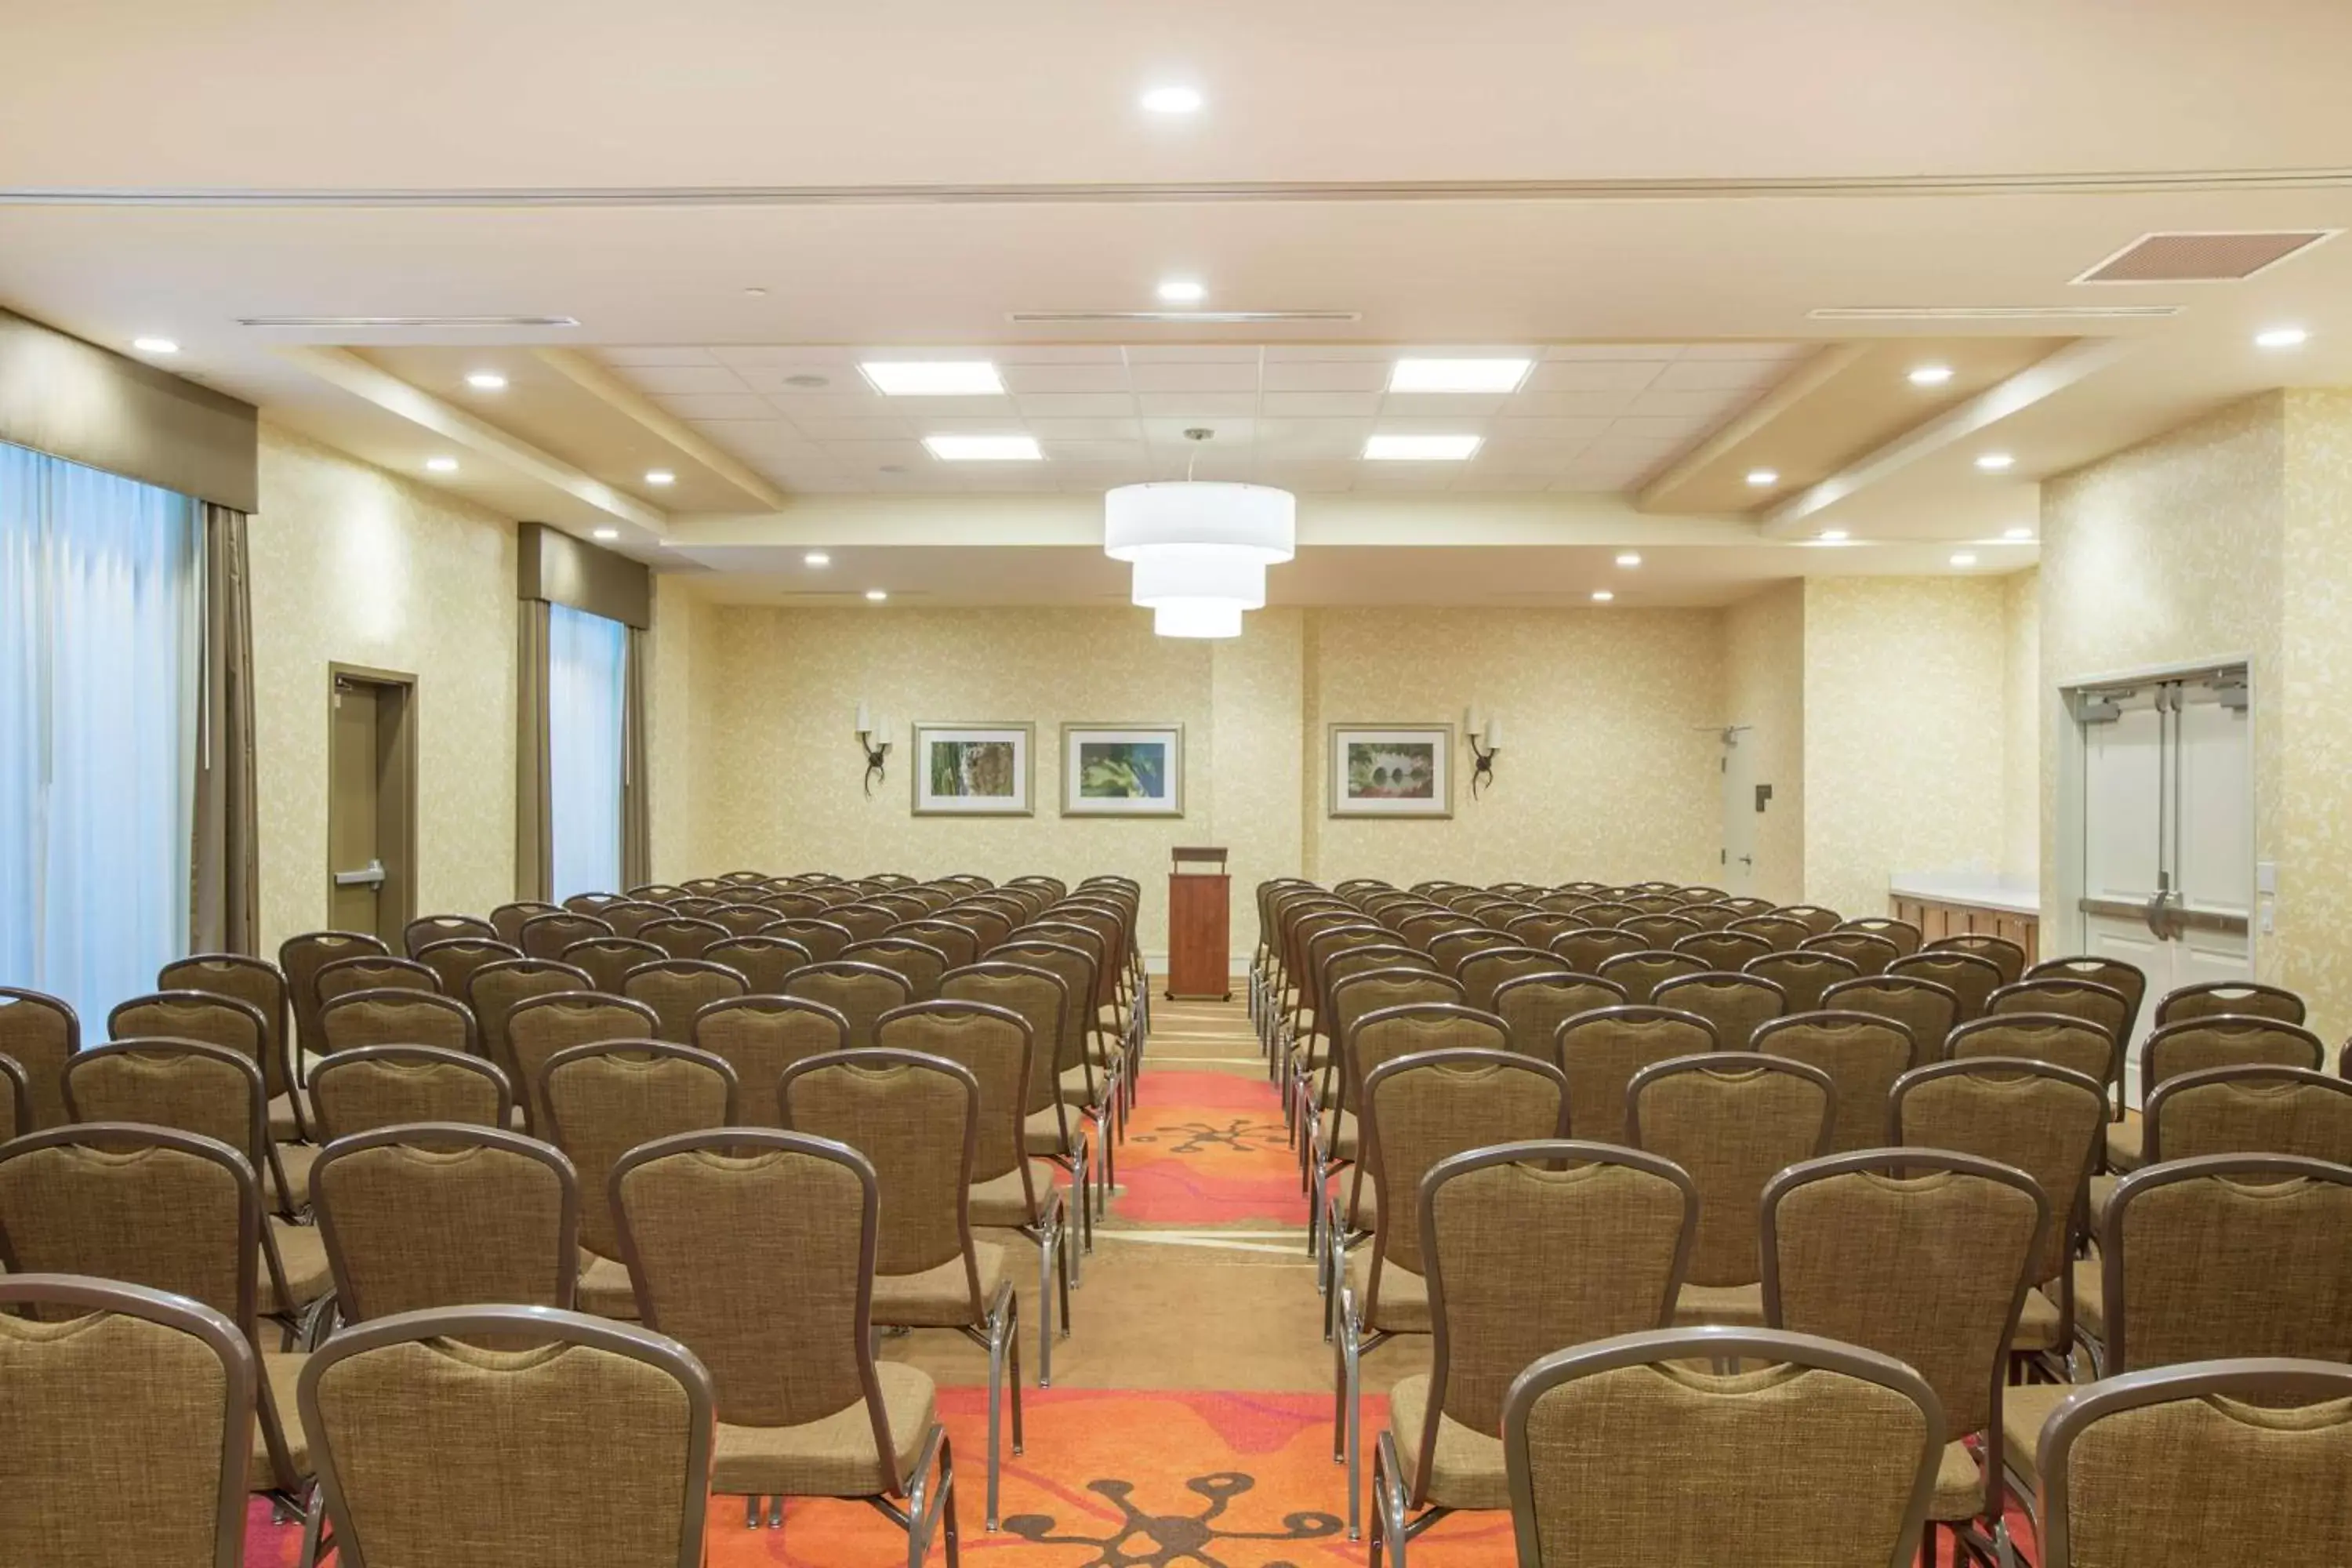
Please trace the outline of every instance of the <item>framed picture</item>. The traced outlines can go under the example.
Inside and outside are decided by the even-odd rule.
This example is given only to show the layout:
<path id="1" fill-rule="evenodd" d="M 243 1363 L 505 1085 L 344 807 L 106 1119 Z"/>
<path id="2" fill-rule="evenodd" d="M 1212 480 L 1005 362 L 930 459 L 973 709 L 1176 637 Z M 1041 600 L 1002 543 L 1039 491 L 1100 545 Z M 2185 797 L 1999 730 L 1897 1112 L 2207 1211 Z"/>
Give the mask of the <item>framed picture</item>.
<path id="1" fill-rule="evenodd" d="M 1452 815 L 1451 762 L 1454 731 L 1451 723 L 1390 726 L 1336 724 L 1328 726 L 1330 816 L 1447 817 Z"/>
<path id="2" fill-rule="evenodd" d="M 1033 813 L 1032 795 L 1034 724 L 919 722 L 913 726 L 912 809 L 914 815 L 1027 816 Z"/>
<path id="3" fill-rule="evenodd" d="M 1182 816 L 1183 731 L 1181 724 L 1098 725 L 1066 723 L 1062 726 L 1062 815 L 1094 816 Z"/>

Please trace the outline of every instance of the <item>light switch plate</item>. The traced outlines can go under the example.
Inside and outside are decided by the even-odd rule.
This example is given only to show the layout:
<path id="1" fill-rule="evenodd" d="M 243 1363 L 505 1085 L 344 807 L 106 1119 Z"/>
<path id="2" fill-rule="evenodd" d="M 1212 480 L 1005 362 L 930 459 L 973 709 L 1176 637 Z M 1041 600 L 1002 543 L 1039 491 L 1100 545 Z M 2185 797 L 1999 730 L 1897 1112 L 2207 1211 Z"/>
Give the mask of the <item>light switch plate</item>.
<path id="1" fill-rule="evenodd" d="M 2275 861 L 2263 860 L 2256 863 L 2257 894 L 2275 897 L 2277 890 L 2277 866 Z"/>

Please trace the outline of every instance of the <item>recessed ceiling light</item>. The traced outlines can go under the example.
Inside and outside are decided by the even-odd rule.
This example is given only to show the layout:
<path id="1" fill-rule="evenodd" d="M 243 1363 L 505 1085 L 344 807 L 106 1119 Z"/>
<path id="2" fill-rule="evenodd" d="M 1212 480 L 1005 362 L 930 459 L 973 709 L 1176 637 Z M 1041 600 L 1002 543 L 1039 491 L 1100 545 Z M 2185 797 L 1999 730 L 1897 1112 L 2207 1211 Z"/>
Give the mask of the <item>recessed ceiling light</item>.
<path id="1" fill-rule="evenodd" d="M 824 552 L 810 552 L 803 555 L 803 565 L 814 568 L 824 568 L 830 564 L 831 557 Z"/>
<path id="2" fill-rule="evenodd" d="M 1846 542 L 1850 536 L 1848 531 L 1842 529 L 1828 529 L 1820 531 L 1816 537 L 1822 542 L 1831 543 L 1839 543 Z"/>
<path id="3" fill-rule="evenodd" d="M 1643 560 L 1638 552 L 1627 552 L 1617 554 L 1614 562 L 1619 567 L 1629 568 L 1639 567 Z"/>
<path id="4" fill-rule="evenodd" d="M 1990 473 L 2006 471 L 2014 466 L 2014 458 L 2012 455 L 2003 452 L 1989 452 L 1978 456 L 1973 462 L 1979 470 Z"/>
<path id="5" fill-rule="evenodd" d="M 755 299 L 766 297 L 769 291 L 765 287 L 749 286 L 744 289 L 743 292 L 746 297 Z"/>
<path id="6" fill-rule="evenodd" d="M 882 602 L 887 600 L 888 596 L 887 590 L 877 588 L 866 590 L 864 597 L 870 602 Z"/>
<path id="7" fill-rule="evenodd" d="M 877 392 L 889 396 L 921 395 L 929 396 L 999 395 L 1005 390 L 994 363 L 986 361 L 886 362 L 861 363 L 860 369 Z"/>
<path id="8" fill-rule="evenodd" d="M 2265 349 L 2283 349 L 2299 347 L 2307 342 L 2309 334 L 2306 329 L 2293 325 L 2283 325 L 2263 330 L 2256 334 L 2254 341 L 2257 345 Z"/>
<path id="9" fill-rule="evenodd" d="M 1779 471 L 1769 468 L 1756 468 L 1748 471 L 1745 477 L 1746 483 L 1752 488 L 1766 488 L 1777 484 L 1780 479 Z"/>
<path id="10" fill-rule="evenodd" d="M 1362 456 L 1367 459 L 1397 461 L 1465 460 L 1476 454 L 1484 438 L 1475 435 L 1375 435 L 1369 437 Z"/>
<path id="11" fill-rule="evenodd" d="M 657 487 L 665 487 L 675 483 L 676 476 L 674 472 L 667 469 L 653 469 L 646 472 L 644 477 L 646 483 Z"/>
<path id="12" fill-rule="evenodd" d="M 1606 603 L 1613 601 L 1614 595 L 1612 591 L 1606 589 L 1600 589 L 1592 592 L 1590 596 L 1594 603 Z"/>
<path id="13" fill-rule="evenodd" d="M 436 456 L 427 459 L 425 466 L 430 471 L 437 473 L 447 473 L 456 471 L 458 466 L 457 459 L 453 457 Z"/>
<path id="14" fill-rule="evenodd" d="M 502 374 L 493 371 L 483 370 L 468 373 L 465 378 L 467 385 L 478 391 L 491 392 L 504 390 L 509 384 L 508 378 Z"/>
<path id="15" fill-rule="evenodd" d="M 1142 108 L 1149 112 L 1164 115 L 1183 115 L 1194 113 L 1203 107 L 1204 97 L 1197 89 L 1181 85 L 1164 85 L 1146 90 L 1139 100 Z"/>
<path id="16" fill-rule="evenodd" d="M 619 531 L 616 528 L 604 527 L 593 530 L 593 537 L 598 541 L 609 542 L 619 539 Z"/>
<path id="17" fill-rule="evenodd" d="M 2029 526 L 2015 526 L 2005 530 L 2002 536 L 2006 540 L 2015 542 L 2029 541 L 2034 537 L 2034 530 Z"/>
<path id="18" fill-rule="evenodd" d="M 946 461 L 1041 461 L 1043 455 L 1035 437 L 1025 435 L 996 435 L 983 436 L 940 435 L 924 437 L 923 443 L 934 458 Z"/>
<path id="19" fill-rule="evenodd" d="M 1527 376 L 1532 362 L 1523 358 L 1402 359 L 1394 363 L 1388 390 L 1394 393 L 1507 394 L 1517 390 Z"/>
<path id="20" fill-rule="evenodd" d="M 784 380 L 785 384 L 797 389 L 818 389 L 830 385 L 830 378 L 822 374 L 811 373 L 801 373 L 786 376 Z"/>
<path id="21" fill-rule="evenodd" d="M 1205 299 L 1205 286 L 1198 280 L 1184 279 L 1171 279 L 1161 281 L 1157 288 L 1157 296 L 1161 301 L 1175 304 L 1188 304 L 1199 302 Z"/>
<path id="22" fill-rule="evenodd" d="M 173 341 L 163 337 L 143 336 L 133 339 L 132 347 L 141 353 L 163 355 L 173 354 L 179 351 L 179 345 Z"/>
<path id="23" fill-rule="evenodd" d="M 1960 552 L 1953 554 L 1950 558 L 1950 564 L 1957 568 L 1968 568 L 1977 564 L 1978 557 L 1973 552 Z"/>
<path id="24" fill-rule="evenodd" d="M 1916 366 L 1909 372 L 1907 378 L 1912 384 L 1919 386 L 1932 386 L 1944 384 L 1953 379 L 1954 372 L 1949 365 L 1938 363 L 1932 363 Z"/>

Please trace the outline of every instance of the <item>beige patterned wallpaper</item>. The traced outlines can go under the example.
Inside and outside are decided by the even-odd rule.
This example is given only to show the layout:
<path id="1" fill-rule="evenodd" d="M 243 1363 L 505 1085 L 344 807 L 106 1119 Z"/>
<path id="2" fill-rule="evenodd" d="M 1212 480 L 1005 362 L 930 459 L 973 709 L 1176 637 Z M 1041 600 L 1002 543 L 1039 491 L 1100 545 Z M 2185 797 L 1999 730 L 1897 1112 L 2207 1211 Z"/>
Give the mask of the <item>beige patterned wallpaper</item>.
<path id="1" fill-rule="evenodd" d="M 2041 756 L 2045 720 L 2041 697 L 2039 569 L 2035 567 L 2003 577 L 2004 668 L 2003 873 L 2031 884 L 2040 877 Z"/>
<path id="2" fill-rule="evenodd" d="M 264 949 L 325 922 L 329 664 L 336 662 L 409 672 L 417 677 L 418 910 L 484 910 L 513 896 L 516 537 L 512 522 L 265 423 L 260 430 L 260 506 L 250 532 L 260 821 L 261 934 Z"/>
<path id="3" fill-rule="evenodd" d="M 1753 750 L 1747 775 L 1754 784 L 1771 784 L 1774 795 L 1754 824 L 1752 891 L 1759 896 L 1790 903 L 1805 897 L 1804 766 L 1805 590 L 1801 579 L 1771 585 L 1726 611 L 1727 722 L 1748 726 L 1737 744 Z"/>
<path id="4" fill-rule="evenodd" d="M 1811 578 L 1805 584 L 1805 817 L 1806 896 L 1851 915 L 1885 910 L 1889 873 L 1963 870 L 1996 873 L 2004 857 L 2004 586 L 1997 577 L 1898 578 Z"/>
<path id="5" fill-rule="evenodd" d="M 2284 399 L 2284 458 L 2282 634 L 2285 664 L 2278 724 L 2284 773 L 2280 790 L 2279 873 L 2280 966 L 2311 1005 L 2314 1026 L 2333 1045 L 2352 1026 L 2352 390 L 2290 391 Z"/>

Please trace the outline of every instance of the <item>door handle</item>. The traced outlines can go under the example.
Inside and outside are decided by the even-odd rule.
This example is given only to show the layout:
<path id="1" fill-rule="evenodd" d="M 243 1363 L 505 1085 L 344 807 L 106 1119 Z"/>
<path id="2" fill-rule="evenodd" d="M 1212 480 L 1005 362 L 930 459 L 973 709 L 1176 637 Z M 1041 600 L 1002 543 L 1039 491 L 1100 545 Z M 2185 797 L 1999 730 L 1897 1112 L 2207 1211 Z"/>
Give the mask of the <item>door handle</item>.
<path id="1" fill-rule="evenodd" d="M 387 879 L 387 872 L 381 858 L 373 859 L 366 867 L 354 870 L 332 872 L 332 880 L 337 887 L 364 887 L 379 890 Z"/>
<path id="2" fill-rule="evenodd" d="M 1753 855 L 1743 855 L 1740 858 L 1742 864 L 1752 867 L 1754 859 Z"/>
<path id="3" fill-rule="evenodd" d="M 2152 895 L 2142 912 L 2143 921 L 2151 933 L 2159 941 L 2167 940 L 2167 934 L 2164 914 L 2168 896 L 2165 890 L 2160 889 Z"/>

